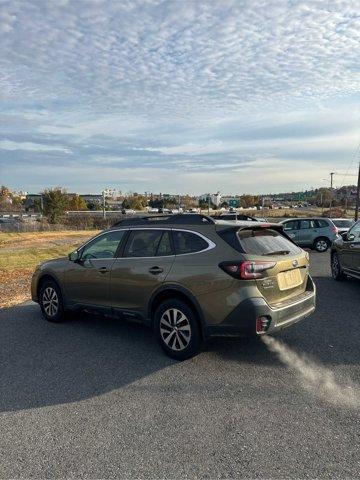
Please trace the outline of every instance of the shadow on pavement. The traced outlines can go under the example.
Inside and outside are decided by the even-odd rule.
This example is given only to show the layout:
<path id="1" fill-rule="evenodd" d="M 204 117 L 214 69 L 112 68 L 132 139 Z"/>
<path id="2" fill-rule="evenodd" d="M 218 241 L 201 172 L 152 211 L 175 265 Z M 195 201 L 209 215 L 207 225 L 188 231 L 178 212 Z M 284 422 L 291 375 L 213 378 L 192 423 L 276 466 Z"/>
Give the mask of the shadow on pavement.
<path id="1" fill-rule="evenodd" d="M 0 411 L 17 410 L 77 401 L 116 389 L 175 363 L 162 353 L 148 328 L 138 325 L 98 316 L 80 315 L 72 320 L 59 324 L 52 324 L 43 320 L 38 305 L 24 305 L 0 311 L 0 354 L 1 364 Z"/>
<path id="2" fill-rule="evenodd" d="M 1 364 L 0 411 L 10 411 L 78 401 L 114 390 L 174 364 L 159 348 L 149 329 L 139 325 L 98 316 L 80 315 L 73 320 L 60 324 L 52 324 L 43 320 L 38 305 L 24 305 L 0 311 L 0 354 Z M 315 277 L 318 293 L 317 310 L 311 317 L 277 334 L 289 347 L 312 356 L 324 364 L 333 365 L 359 364 L 360 360 L 360 342 L 359 323 L 360 299 L 359 282 L 353 281 L 338 283 L 327 277 Z M 270 365 L 285 369 L 259 339 L 210 339 L 206 345 L 204 354 L 194 364 L 194 368 L 203 369 L 206 376 L 206 362 L 214 362 L 213 354 L 221 359 L 236 361 L 247 369 L 254 365 Z"/>

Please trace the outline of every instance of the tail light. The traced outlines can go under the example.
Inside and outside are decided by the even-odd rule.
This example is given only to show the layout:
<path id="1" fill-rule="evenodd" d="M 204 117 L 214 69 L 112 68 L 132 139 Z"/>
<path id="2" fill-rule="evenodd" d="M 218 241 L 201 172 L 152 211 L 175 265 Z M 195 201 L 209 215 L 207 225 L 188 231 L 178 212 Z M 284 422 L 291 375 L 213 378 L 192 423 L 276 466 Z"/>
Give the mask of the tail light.
<path id="1" fill-rule="evenodd" d="M 331 227 L 331 231 L 336 235 L 338 235 L 338 228 L 336 226 L 332 226 L 334 227 Z"/>
<path id="2" fill-rule="evenodd" d="M 219 264 L 220 268 L 230 275 L 235 278 L 244 280 L 251 279 L 255 279 L 262 278 L 265 271 L 272 268 L 276 265 L 276 262 L 260 261 L 244 261 L 242 262 L 223 262 Z"/>
<path id="3" fill-rule="evenodd" d="M 266 333 L 270 326 L 271 322 L 271 317 L 267 316 L 261 316 L 256 319 L 256 333 L 258 334 L 262 334 Z"/>

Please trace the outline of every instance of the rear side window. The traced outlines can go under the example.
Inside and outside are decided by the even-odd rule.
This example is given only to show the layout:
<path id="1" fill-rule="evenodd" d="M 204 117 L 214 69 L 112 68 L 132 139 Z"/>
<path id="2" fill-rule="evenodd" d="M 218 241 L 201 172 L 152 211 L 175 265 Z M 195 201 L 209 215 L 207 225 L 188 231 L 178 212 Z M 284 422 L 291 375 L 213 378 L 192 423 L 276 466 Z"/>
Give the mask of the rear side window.
<path id="1" fill-rule="evenodd" d="M 315 221 L 317 228 L 325 228 L 329 227 L 329 225 L 326 221 L 326 220 L 317 219 L 316 221 L 315 219 Z"/>
<path id="2" fill-rule="evenodd" d="M 164 231 L 161 238 L 157 251 L 156 256 L 166 256 L 173 255 L 172 245 L 171 243 L 170 232 L 168 231 Z"/>
<path id="3" fill-rule="evenodd" d="M 314 220 L 307 219 L 305 220 L 301 220 L 300 223 L 300 229 L 305 229 L 316 228 L 316 225 Z"/>
<path id="4" fill-rule="evenodd" d="M 175 254 L 185 254 L 199 252 L 208 248 L 209 244 L 202 238 L 198 235 L 190 232 L 180 231 L 173 230 L 173 236 L 175 248 Z"/>
<path id="5" fill-rule="evenodd" d="M 130 232 L 130 234 L 125 248 L 124 257 L 151 257 L 156 256 L 157 251 L 159 245 L 162 238 L 162 230 L 134 230 Z"/>

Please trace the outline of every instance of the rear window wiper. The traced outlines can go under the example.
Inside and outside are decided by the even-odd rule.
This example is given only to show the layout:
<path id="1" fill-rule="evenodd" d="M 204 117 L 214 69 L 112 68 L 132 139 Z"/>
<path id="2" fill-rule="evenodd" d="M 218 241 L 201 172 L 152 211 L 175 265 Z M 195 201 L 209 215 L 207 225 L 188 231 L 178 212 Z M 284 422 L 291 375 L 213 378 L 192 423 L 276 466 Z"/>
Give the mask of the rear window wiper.
<path id="1" fill-rule="evenodd" d="M 288 250 L 278 250 L 280 251 L 276 251 L 264 253 L 264 255 L 287 255 L 291 252 Z"/>

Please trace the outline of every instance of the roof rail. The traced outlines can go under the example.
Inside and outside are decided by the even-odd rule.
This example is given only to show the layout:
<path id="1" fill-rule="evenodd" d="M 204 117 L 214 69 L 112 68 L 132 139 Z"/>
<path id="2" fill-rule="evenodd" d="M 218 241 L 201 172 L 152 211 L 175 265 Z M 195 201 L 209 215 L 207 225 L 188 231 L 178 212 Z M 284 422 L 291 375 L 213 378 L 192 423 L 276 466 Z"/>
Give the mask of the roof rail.
<path id="1" fill-rule="evenodd" d="M 214 219 L 206 215 L 200 214 L 166 214 L 162 215 L 135 216 L 130 218 L 125 218 L 113 224 L 112 227 L 132 225 L 159 225 L 163 224 L 190 225 L 215 224 Z"/>

